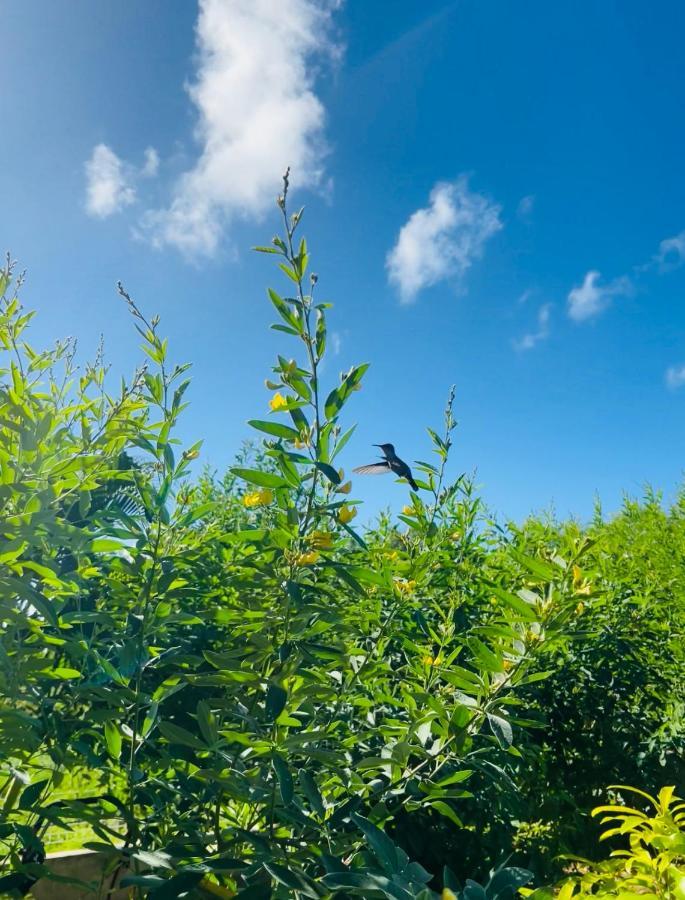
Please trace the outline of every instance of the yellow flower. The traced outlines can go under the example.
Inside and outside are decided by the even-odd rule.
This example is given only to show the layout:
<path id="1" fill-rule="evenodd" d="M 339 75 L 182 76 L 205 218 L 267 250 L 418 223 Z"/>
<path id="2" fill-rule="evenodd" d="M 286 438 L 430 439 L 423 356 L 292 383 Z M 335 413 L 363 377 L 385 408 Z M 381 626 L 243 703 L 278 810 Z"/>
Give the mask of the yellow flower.
<path id="1" fill-rule="evenodd" d="M 308 538 L 310 544 L 317 549 L 331 549 L 333 542 L 333 537 L 331 533 L 323 531 L 314 531 Z"/>
<path id="2" fill-rule="evenodd" d="M 297 449 L 301 449 L 306 448 L 309 444 L 309 440 L 307 435 L 302 434 L 294 440 L 294 445 Z"/>
<path id="3" fill-rule="evenodd" d="M 509 671 L 513 667 L 513 663 L 512 661 L 508 659 L 504 659 L 502 663 L 504 671 Z"/>
<path id="4" fill-rule="evenodd" d="M 456 894 L 448 888 L 444 888 L 441 894 L 441 900 L 457 900 Z"/>
<path id="5" fill-rule="evenodd" d="M 338 515 L 338 521 L 343 524 L 347 524 L 354 519 L 357 514 L 356 508 L 347 506 L 346 504 L 339 508 Z"/>
<path id="6" fill-rule="evenodd" d="M 252 508 L 270 505 L 273 501 L 273 492 L 266 488 L 246 493 L 243 497 L 243 505 L 247 508 Z"/>
<path id="7" fill-rule="evenodd" d="M 391 550 L 387 555 L 388 559 L 391 560 L 395 560 L 399 558 L 399 554 L 397 550 Z"/>
<path id="8" fill-rule="evenodd" d="M 433 657 L 432 655 L 427 655 L 422 658 L 423 665 L 432 667 L 440 665 L 442 662 L 442 656 Z"/>
<path id="9" fill-rule="evenodd" d="M 412 506 L 405 505 L 402 509 L 402 513 L 405 515 L 410 516 L 414 515 L 415 513 L 414 507 Z"/>
<path id="10" fill-rule="evenodd" d="M 319 551 L 313 550 L 301 553 L 296 556 L 294 563 L 297 566 L 313 565 L 319 560 Z"/>
<path id="11" fill-rule="evenodd" d="M 269 402 L 269 405 L 272 411 L 279 411 L 288 407 L 288 399 L 279 392 L 273 395 L 273 396 Z"/>
<path id="12" fill-rule="evenodd" d="M 452 540 L 456 542 L 457 541 L 461 540 L 462 534 L 460 531 L 454 531 L 450 536 Z"/>
<path id="13" fill-rule="evenodd" d="M 589 581 L 583 578 L 581 569 L 577 565 L 573 565 L 573 583 L 574 593 L 578 595 L 587 596 L 592 593 L 592 587 Z"/>
<path id="14" fill-rule="evenodd" d="M 410 593 L 414 590 L 416 584 L 415 580 L 397 579 L 395 582 L 395 586 L 397 590 L 401 593 L 405 594 Z"/>
<path id="15" fill-rule="evenodd" d="M 583 603 L 579 602 L 576 607 L 575 611 L 577 615 L 581 615 L 584 611 L 585 607 Z"/>

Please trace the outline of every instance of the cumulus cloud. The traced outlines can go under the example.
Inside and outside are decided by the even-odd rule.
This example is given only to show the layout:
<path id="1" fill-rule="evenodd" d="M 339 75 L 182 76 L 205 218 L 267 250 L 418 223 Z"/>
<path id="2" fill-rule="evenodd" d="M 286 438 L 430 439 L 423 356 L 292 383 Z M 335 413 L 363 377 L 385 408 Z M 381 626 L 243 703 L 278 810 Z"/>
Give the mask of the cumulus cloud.
<path id="1" fill-rule="evenodd" d="M 575 321 L 580 322 L 597 316 L 609 306 L 613 297 L 630 294 L 632 290 L 631 282 L 627 277 L 623 276 L 605 284 L 600 284 L 601 274 L 594 270 L 586 273 L 582 285 L 574 287 L 568 294 L 568 315 Z"/>
<path id="2" fill-rule="evenodd" d="M 661 241 L 658 252 L 655 259 L 658 264 L 661 271 L 667 271 L 678 267 L 685 263 L 685 231 L 681 231 L 678 235 Z"/>
<path id="3" fill-rule="evenodd" d="M 217 251 L 227 224 L 236 217 L 259 217 L 269 208 L 280 187 L 280 177 L 287 166 L 291 166 L 294 186 L 318 186 L 323 178 L 325 108 L 314 92 L 317 62 L 334 60 L 341 52 L 331 36 L 332 14 L 339 0 L 291 0 L 286 5 L 278 0 L 201 0 L 196 28 L 197 71 L 188 93 L 198 112 L 196 135 L 201 150 L 195 164 L 178 179 L 168 208 L 148 211 L 142 222 L 143 231 L 155 246 L 173 245 L 189 256 L 211 256 Z"/>
<path id="4" fill-rule="evenodd" d="M 428 206 L 414 212 L 401 229 L 395 247 L 387 254 L 386 265 L 389 281 L 399 290 L 401 302 L 410 304 L 422 289 L 448 279 L 459 283 L 475 260 L 481 258 L 486 241 L 503 227 L 500 218 L 501 208 L 482 195 L 470 190 L 467 179 L 463 175 L 455 182 L 442 182 L 435 185 L 430 194 Z"/>
<path id="5" fill-rule="evenodd" d="M 513 342 L 515 349 L 519 351 L 526 351 L 534 348 L 540 342 L 546 339 L 549 335 L 549 325 L 551 310 L 551 304 L 545 304 L 538 310 L 537 325 L 537 329 L 533 332 L 524 335 Z"/>
<path id="6" fill-rule="evenodd" d="M 134 166 L 121 158 L 104 142 L 94 146 L 91 156 L 85 165 L 86 179 L 86 210 L 88 214 L 97 218 L 106 218 L 134 203 L 137 199 L 136 183 L 141 178 L 150 178 L 157 174 L 159 166 L 159 156 L 154 147 L 146 147 L 143 165 L 139 167 Z"/>
<path id="7" fill-rule="evenodd" d="M 121 210 L 135 201 L 136 194 L 129 168 L 107 144 L 101 143 L 94 147 L 91 157 L 85 164 L 86 178 L 86 210 L 92 217 L 105 218 Z"/>
<path id="8" fill-rule="evenodd" d="M 672 366 L 667 369 L 665 376 L 667 386 L 672 389 L 676 389 L 685 385 L 685 364 Z"/>

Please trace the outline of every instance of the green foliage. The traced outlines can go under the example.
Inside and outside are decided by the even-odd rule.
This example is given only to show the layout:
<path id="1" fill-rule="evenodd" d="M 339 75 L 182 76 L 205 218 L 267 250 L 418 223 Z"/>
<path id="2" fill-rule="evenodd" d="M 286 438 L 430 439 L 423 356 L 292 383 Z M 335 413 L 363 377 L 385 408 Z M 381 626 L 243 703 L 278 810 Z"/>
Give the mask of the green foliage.
<path id="1" fill-rule="evenodd" d="M 627 791 L 636 795 L 643 805 L 646 800 L 652 810 L 651 816 L 642 809 L 629 807 L 621 803 L 600 806 L 591 811 L 594 817 L 600 816 L 603 829 L 600 840 L 615 838 L 628 839 L 628 846 L 612 851 L 608 860 L 598 863 L 580 859 L 573 861 L 584 869 L 583 874 L 567 878 L 556 890 L 544 889 L 524 892 L 533 900 L 542 900 L 556 896 L 561 900 L 582 899 L 588 897 L 616 897 L 632 900 L 639 897 L 649 900 L 681 900 L 685 895 L 685 803 L 675 796 L 673 787 L 662 788 L 656 798 L 634 788 L 619 786 L 612 789 L 622 794 Z"/>
<path id="2" fill-rule="evenodd" d="M 108 860 L 99 892 L 104 897 L 122 866 L 134 896 L 462 898 L 466 900 L 507 900 L 531 877 L 527 866 L 545 872 L 607 768 L 620 770 L 637 735 L 645 758 L 676 762 L 681 730 L 681 573 L 670 551 L 682 547 L 679 512 L 665 540 L 655 506 L 653 530 L 597 522 L 590 531 L 533 522 L 503 531 L 489 520 L 468 476 L 447 477 L 455 423 L 451 390 L 441 430 L 427 430 L 432 459 L 416 463 L 419 487 L 398 516 L 362 533 L 354 526 L 358 506 L 338 459 L 354 430 L 343 421 L 369 366 L 355 364 L 332 385 L 322 380 L 330 303 L 318 302 L 318 277 L 309 270 L 309 250 L 299 231 L 303 212 L 287 213 L 288 176 L 279 202 L 284 234 L 260 250 L 276 257 L 288 291 L 267 293 L 293 357 L 278 355 L 267 383 L 272 398 L 250 423 L 258 436 L 224 477 L 191 473 L 200 444 L 182 449 L 174 433 L 185 403 L 187 367 L 170 364 L 166 340 L 120 285 L 147 360 L 115 393 L 101 356 L 80 375 L 70 343 L 41 353 L 25 342 L 30 315 L 21 310 L 9 262 L 2 275 L 0 402 L 0 859 L 0 893 L 22 895 L 38 877 L 51 876 L 43 858 L 52 834 L 77 827 Z M 609 702 L 617 731 L 583 723 Z M 563 747 L 578 786 L 569 786 L 553 760 Z M 611 741 L 623 748 L 618 762 L 605 760 Z M 667 731 L 659 704 L 670 702 L 672 729 Z M 59 788 L 66 783 L 83 785 L 78 797 Z"/>

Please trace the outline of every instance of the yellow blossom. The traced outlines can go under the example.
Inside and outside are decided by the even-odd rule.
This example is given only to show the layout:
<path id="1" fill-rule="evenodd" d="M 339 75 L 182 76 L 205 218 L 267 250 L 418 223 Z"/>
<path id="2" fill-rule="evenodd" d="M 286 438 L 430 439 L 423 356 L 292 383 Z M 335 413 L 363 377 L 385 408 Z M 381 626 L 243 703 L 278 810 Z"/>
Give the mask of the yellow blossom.
<path id="1" fill-rule="evenodd" d="M 306 448 L 309 444 L 309 439 L 306 434 L 302 433 L 299 437 L 294 440 L 294 445 L 297 449 L 301 449 Z"/>
<path id="2" fill-rule="evenodd" d="M 333 542 L 333 537 L 331 533 L 323 531 L 314 531 L 308 538 L 310 544 L 317 549 L 331 549 Z"/>
<path id="3" fill-rule="evenodd" d="M 432 655 L 426 655 L 421 659 L 424 665 L 432 667 L 440 665 L 442 662 L 442 656 L 433 657 Z"/>
<path id="4" fill-rule="evenodd" d="M 389 560 L 395 560 L 399 558 L 399 554 L 397 550 L 393 550 L 388 553 L 387 556 Z"/>
<path id="5" fill-rule="evenodd" d="M 414 590 L 416 584 L 415 580 L 397 579 L 395 582 L 395 586 L 398 591 L 403 594 L 410 593 Z"/>
<path id="6" fill-rule="evenodd" d="M 315 549 L 298 554 L 293 562 L 297 566 L 313 565 L 319 560 L 319 553 Z"/>
<path id="7" fill-rule="evenodd" d="M 581 569 L 577 565 L 573 565 L 573 584 L 574 592 L 576 595 L 589 596 L 592 592 L 592 587 L 589 581 L 583 578 Z"/>
<path id="8" fill-rule="evenodd" d="M 405 515 L 410 516 L 414 515 L 415 513 L 414 507 L 412 506 L 405 505 L 402 509 L 402 513 Z"/>
<path id="9" fill-rule="evenodd" d="M 513 667 L 513 663 L 512 661 L 508 659 L 504 659 L 502 664 L 505 671 L 509 671 Z"/>
<path id="10" fill-rule="evenodd" d="M 288 407 L 288 399 L 279 392 L 276 392 L 268 403 L 272 411 L 279 411 Z"/>
<path id="11" fill-rule="evenodd" d="M 343 524 L 347 524 L 354 519 L 357 514 L 356 508 L 347 506 L 346 504 L 339 508 L 338 515 L 338 521 Z"/>
<path id="12" fill-rule="evenodd" d="M 462 536 L 461 532 L 457 530 L 457 531 L 452 532 L 450 536 L 452 540 L 456 542 L 457 541 L 461 540 Z"/>
<path id="13" fill-rule="evenodd" d="M 444 888 L 441 894 L 441 900 L 457 900 L 456 894 L 448 888 Z"/>
<path id="14" fill-rule="evenodd" d="M 581 615 L 584 611 L 585 607 L 582 601 L 577 604 L 575 611 L 577 615 Z"/>
<path id="15" fill-rule="evenodd" d="M 273 492 L 268 489 L 261 489 L 246 493 L 243 497 L 243 505 L 247 508 L 251 508 L 270 505 L 273 501 Z"/>

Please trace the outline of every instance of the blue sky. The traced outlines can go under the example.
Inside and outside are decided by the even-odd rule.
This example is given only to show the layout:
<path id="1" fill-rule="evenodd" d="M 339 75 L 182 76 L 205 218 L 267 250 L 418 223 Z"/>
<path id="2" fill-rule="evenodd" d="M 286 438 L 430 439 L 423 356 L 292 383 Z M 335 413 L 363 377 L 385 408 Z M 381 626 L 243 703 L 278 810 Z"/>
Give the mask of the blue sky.
<path id="1" fill-rule="evenodd" d="M 285 164 L 294 166 L 295 200 L 307 205 L 305 225 L 322 296 L 336 303 L 329 322 L 340 348 L 324 374 L 332 380 L 353 362 L 371 362 L 363 391 L 355 395 L 347 416 L 360 424 L 342 459 L 347 469 L 373 459 L 371 443 L 393 441 L 408 460 L 427 456 L 425 425 L 438 425 L 450 383 L 457 386 L 454 474 L 475 469 L 489 505 L 506 518 L 554 506 L 560 515 L 588 516 L 597 493 L 608 511 L 649 482 L 671 495 L 682 478 L 685 437 L 685 116 L 685 8 L 677 2 L 588 2 L 360 2 L 206 0 L 202 3 L 4 0 L 0 72 L 3 143 L 0 190 L 4 203 L 4 244 L 29 272 L 23 302 L 39 311 L 32 335 L 37 345 L 74 334 L 85 359 L 103 333 L 114 371 L 130 371 L 139 356 L 135 334 L 113 286 L 119 277 L 148 313 L 159 312 L 176 360 L 193 362 L 193 382 L 181 436 L 205 439 L 203 460 L 223 469 L 249 431 L 244 421 L 267 413 L 269 394 L 264 385 L 275 351 L 290 352 L 274 331 L 264 287 L 280 283 L 267 258 L 249 253 L 250 245 L 267 242 L 278 226 L 273 198 Z M 354 491 L 372 510 L 403 505 L 407 489 L 389 479 L 358 479 Z"/>

